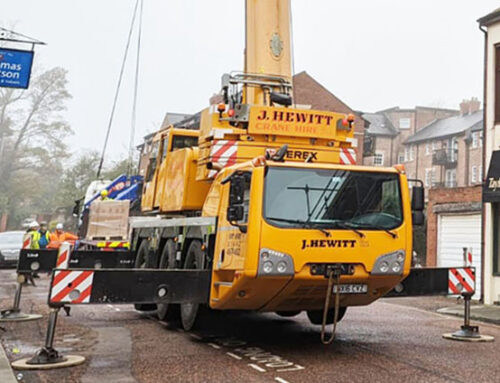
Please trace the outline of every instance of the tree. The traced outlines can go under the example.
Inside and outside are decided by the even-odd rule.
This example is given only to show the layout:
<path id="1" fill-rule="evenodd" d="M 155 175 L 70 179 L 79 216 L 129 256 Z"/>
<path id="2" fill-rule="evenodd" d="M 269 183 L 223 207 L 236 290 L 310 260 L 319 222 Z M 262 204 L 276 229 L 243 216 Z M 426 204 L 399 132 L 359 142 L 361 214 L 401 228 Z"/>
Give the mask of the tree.
<path id="1" fill-rule="evenodd" d="M 33 77 L 29 89 L 24 91 L 5 88 L 0 88 L 0 181 L 0 215 L 8 214 L 11 227 L 23 218 L 34 213 L 49 213 L 56 202 L 57 189 L 62 168 L 62 160 L 68 157 L 64 138 L 73 133 L 60 113 L 66 109 L 66 103 L 71 96 L 67 90 L 66 70 L 56 67 Z"/>

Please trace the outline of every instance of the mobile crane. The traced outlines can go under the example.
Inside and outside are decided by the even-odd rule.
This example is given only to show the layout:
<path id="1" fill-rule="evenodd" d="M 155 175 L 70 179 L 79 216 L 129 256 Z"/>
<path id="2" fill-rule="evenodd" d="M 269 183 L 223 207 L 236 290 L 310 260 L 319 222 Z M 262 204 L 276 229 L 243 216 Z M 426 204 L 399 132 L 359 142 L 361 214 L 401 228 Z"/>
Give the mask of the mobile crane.
<path id="1" fill-rule="evenodd" d="M 209 299 L 206 303 L 213 309 L 229 309 L 273 311 L 289 316 L 306 309 L 312 323 L 321 324 L 328 280 L 324 277 L 337 275 L 338 317 L 342 316 L 348 306 L 369 304 L 389 291 L 409 273 L 412 247 L 412 216 L 406 176 L 402 168 L 379 168 L 356 166 L 355 159 L 353 117 L 325 111 L 298 109 L 293 106 L 291 73 L 290 0 L 247 0 L 246 5 L 245 71 L 223 75 L 222 80 L 222 101 L 202 111 L 198 130 L 171 127 L 156 137 L 143 191 L 142 211 L 158 213 L 164 217 L 131 219 L 132 247 L 137 251 L 136 268 L 201 269 L 210 271 Z M 180 316 L 185 329 L 190 329 L 195 321 L 199 304 L 189 302 L 181 304 Z M 176 315 L 175 305 L 159 304 L 159 317 L 164 320 Z M 334 309 L 328 308 L 327 322 L 333 322 Z M 187 137 L 190 145 L 175 146 L 176 141 L 185 143 Z M 167 216 L 182 216 L 187 218 L 171 219 Z"/>
<path id="2" fill-rule="evenodd" d="M 115 302 L 137 303 L 137 309 L 148 309 L 154 303 L 160 319 L 169 321 L 179 319 L 187 331 L 195 325 L 200 304 L 215 310 L 242 310 L 273 311 L 285 316 L 292 316 L 305 310 L 311 322 L 322 326 L 339 321 L 349 306 L 366 305 L 383 296 L 401 282 L 410 272 L 412 245 L 412 224 L 421 223 L 423 216 L 423 189 L 415 185 L 411 202 L 407 178 L 403 166 L 387 168 L 355 165 L 354 116 L 299 108 L 293 105 L 291 71 L 290 0 L 246 0 L 246 42 L 244 71 L 222 75 L 221 102 L 211 105 L 200 113 L 198 122 L 174 124 L 155 135 L 142 196 L 143 216 L 130 218 L 131 249 L 136 252 L 135 269 L 131 271 L 99 270 L 85 272 L 92 282 L 85 282 L 86 290 L 79 290 L 78 284 L 84 280 L 80 270 L 78 283 L 71 282 L 70 271 L 56 271 L 49 301 L 50 305 Z M 66 284 L 62 290 L 58 283 Z"/>

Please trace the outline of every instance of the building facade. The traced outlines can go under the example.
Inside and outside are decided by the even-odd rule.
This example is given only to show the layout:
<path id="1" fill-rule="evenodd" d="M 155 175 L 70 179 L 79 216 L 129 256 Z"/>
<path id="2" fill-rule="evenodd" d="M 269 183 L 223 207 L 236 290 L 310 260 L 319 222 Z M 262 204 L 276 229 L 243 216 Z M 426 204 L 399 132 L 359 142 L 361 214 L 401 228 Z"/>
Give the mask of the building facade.
<path id="1" fill-rule="evenodd" d="M 500 8 L 478 20 L 481 29 L 484 33 L 485 41 L 484 66 L 485 82 L 484 80 L 485 113 L 484 136 L 485 140 L 484 165 L 488 170 L 483 189 L 483 206 L 482 236 L 484 243 L 482 250 L 483 264 L 483 282 L 484 304 L 500 303 L 500 15 Z"/>

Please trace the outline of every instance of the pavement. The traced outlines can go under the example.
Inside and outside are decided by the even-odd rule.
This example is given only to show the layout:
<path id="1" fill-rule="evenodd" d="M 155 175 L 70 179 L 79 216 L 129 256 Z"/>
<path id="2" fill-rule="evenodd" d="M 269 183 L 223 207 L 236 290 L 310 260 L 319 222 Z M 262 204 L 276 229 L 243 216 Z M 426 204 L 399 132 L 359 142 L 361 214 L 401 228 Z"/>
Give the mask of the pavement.
<path id="1" fill-rule="evenodd" d="M 11 368 L 9 359 L 8 359 L 4 349 L 3 348 L 1 344 L 0 345 L 0 382 L 5 383 L 17 383 L 17 380 Z"/>
<path id="2" fill-rule="evenodd" d="M 459 313 L 463 308 L 463 302 L 441 297 L 425 298 L 391 298 L 380 300 L 369 306 L 349 308 L 344 319 L 338 324 L 336 341 L 328 347 L 319 343 L 320 327 L 311 325 L 304 313 L 292 318 L 284 318 L 272 313 L 234 312 L 209 312 L 202 319 L 196 331 L 186 332 L 175 325 L 157 321 L 152 314 L 140 314 L 130 305 L 89 305 L 73 306 L 71 316 L 59 315 L 54 346 L 63 354 L 85 355 L 87 362 L 82 366 L 46 371 L 22 371 L 21 383 L 69 382 L 177 383 L 233 382 L 280 383 L 318 382 L 374 382 L 402 381 L 406 383 L 435 382 L 498 382 L 500 374 L 498 359 L 500 352 L 500 326 L 490 323 L 480 323 L 481 333 L 496 337 L 496 342 L 476 344 L 444 340 L 442 334 L 458 330 L 463 321 L 459 318 L 436 313 L 436 309 L 454 307 Z M 23 291 L 21 306 L 23 311 L 44 314 L 44 319 L 25 323 L 1 324 L 8 330 L 0 333 L 1 340 L 10 361 L 31 356 L 43 344 L 47 322 L 47 297 L 49 278 L 43 274 L 36 287 L 28 286 Z M 0 271 L 0 308 L 10 305 L 15 285 L 15 271 Z M 10 382 L 0 377 L 0 383 Z"/>

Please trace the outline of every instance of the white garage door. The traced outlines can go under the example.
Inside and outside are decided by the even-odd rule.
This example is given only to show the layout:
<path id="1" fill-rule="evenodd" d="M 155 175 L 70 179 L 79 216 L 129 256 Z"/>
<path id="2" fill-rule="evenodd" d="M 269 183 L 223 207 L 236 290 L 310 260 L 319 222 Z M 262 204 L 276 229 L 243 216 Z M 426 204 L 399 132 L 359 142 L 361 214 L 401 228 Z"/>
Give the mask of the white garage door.
<path id="1" fill-rule="evenodd" d="M 472 248 L 472 263 L 476 268 L 476 293 L 473 298 L 480 299 L 481 277 L 481 214 L 457 215 L 444 215 L 440 214 L 438 220 L 437 265 L 443 267 L 450 267 L 463 266 L 463 247 L 468 247 Z"/>

